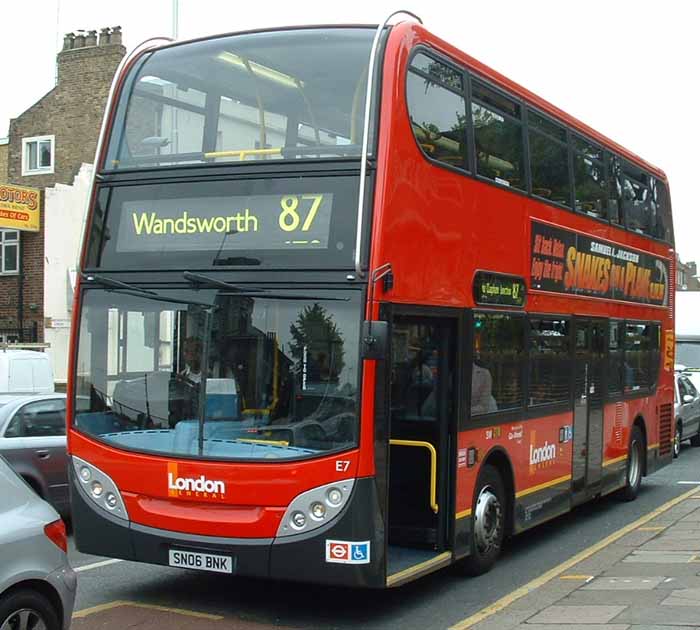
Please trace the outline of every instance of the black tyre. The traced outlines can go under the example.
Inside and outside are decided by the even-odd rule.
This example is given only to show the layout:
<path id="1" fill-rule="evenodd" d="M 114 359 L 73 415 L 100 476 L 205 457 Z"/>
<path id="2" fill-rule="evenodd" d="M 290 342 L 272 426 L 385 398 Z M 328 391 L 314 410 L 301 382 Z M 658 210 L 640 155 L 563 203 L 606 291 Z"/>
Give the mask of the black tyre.
<path id="1" fill-rule="evenodd" d="M 11 592 L 0 600 L 0 630 L 61 630 L 61 623 L 58 612 L 46 597 L 37 591 L 21 589 Z"/>
<path id="2" fill-rule="evenodd" d="M 673 458 L 678 458 L 680 453 L 680 447 L 682 439 L 682 425 L 679 420 L 676 425 L 675 433 L 674 435 L 672 448 L 673 450 Z"/>
<path id="3" fill-rule="evenodd" d="M 690 438 L 690 444 L 694 447 L 700 447 L 700 427 L 697 434 Z"/>
<path id="4" fill-rule="evenodd" d="M 626 483 L 624 487 L 620 492 L 620 497 L 626 501 L 631 501 L 637 498 L 642 479 L 643 464 L 645 451 L 644 437 L 639 427 L 635 425 L 632 430 L 629 447 L 627 460 Z"/>
<path id="5" fill-rule="evenodd" d="M 505 531 L 507 507 L 505 498 L 504 485 L 498 470 L 492 466 L 486 465 L 481 469 L 477 482 L 472 509 L 472 531 L 470 545 L 470 555 L 462 561 L 463 572 L 467 575 L 476 576 L 489 571 L 495 563 L 501 552 Z"/>

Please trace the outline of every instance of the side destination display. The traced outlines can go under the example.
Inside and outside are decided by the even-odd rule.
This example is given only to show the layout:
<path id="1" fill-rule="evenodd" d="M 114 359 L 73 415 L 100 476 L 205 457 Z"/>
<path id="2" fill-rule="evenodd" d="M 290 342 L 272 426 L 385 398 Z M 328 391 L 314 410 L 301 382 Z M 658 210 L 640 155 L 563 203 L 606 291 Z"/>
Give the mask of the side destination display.
<path id="1" fill-rule="evenodd" d="M 668 306 L 669 282 L 669 263 L 664 259 L 610 242 L 598 239 L 536 221 L 531 221 L 531 242 L 530 289 L 559 293 L 581 295 L 663 306 Z"/>
<path id="2" fill-rule="evenodd" d="M 164 199 L 125 202 L 122 209 L 117 249 L 120 253 L 177 251 L 220 250 L 297 249 L 327 249 L 333 201 L 333 193 L 310 193 L 302 194 Z"/>
<path id="3" fill-rule="evenodd" d="M 475 303 L 483 305 L 490 305 L 524 307 L 525 303 L 526 291 L 525 281 L 522 277 L 483 271 L 478 271 L 475 275 L 473 285 L 473 295 Z"/>

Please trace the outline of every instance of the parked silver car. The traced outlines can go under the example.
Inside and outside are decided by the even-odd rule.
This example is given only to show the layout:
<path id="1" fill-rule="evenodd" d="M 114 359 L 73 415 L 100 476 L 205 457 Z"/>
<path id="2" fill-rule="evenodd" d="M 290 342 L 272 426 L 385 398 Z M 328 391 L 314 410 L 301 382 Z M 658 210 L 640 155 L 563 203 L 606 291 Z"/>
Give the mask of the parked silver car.
<path id="1" fill-rule="evenodd" d="M 680 453 L 680 446 L 682 441 L 689 439 L 692 446 L 700 446 L 700 394 L 686 373 L 677 370 L 675 374 L 675 408 L 676 426 L 673 444 L 673 456 L 678 457 Z"/>
<path id="2" fill-rule="evenodd" d="M 57 511 L 65 517 L 69 514 L 65 418 L 66 398 L 65 394 L 52 394 L 28 395 L 5 398 L 0 408 L 0 453 L 40 496 L 52 504 Z"/>
<path id="3" fill-rule="evenodd" d="M 67 542 L 65 525 L 55 510 L 38 496 L 11 468 L 0 455 L 0 532 L 0 630 L 65 630 L 69 628 L 75 600 L 77 582 L 76 575 L 69 565 L 66 553 Z"/>

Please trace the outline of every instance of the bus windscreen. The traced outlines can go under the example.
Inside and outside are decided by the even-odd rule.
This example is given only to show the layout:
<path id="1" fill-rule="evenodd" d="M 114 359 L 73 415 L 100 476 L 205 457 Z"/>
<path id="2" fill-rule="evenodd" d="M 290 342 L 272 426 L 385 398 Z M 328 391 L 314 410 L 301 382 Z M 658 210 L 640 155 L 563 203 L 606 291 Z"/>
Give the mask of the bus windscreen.
<path id="1" fill-rule="evenodd" d="M 368 62 L 374 30 L 359 28 L 303 29 L 244 34 L 174 45 L 146 55 L 135 65 L 122 90 L 104 171 L 232 162 L 358 157 L 361 150 Z"/>
<path id="2" fill-rule="evenodd" d="M 296 459 L 352 448 L 358 440 L 358 385 L 360 377 L 359 336 L 360 291 L 315 290 L 308 296 L 282 289 L 263 295 L 211 289 L 124 289 L 92 287 L 84 296 L 77 359 L 75 428 L 115 447 L 127 450 L 218 459 Z"/>

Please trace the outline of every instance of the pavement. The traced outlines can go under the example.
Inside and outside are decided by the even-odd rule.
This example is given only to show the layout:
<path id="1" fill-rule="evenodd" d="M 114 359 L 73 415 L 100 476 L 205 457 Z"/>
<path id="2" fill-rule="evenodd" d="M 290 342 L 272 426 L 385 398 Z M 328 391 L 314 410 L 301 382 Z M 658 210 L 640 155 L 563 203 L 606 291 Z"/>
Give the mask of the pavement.
<path id="1" fill-rule="evenodd" d="M 557 567 L 472 616 L 453 626 L 451 630 L 638 630 L 677 630 L 700 629 L 700 485 L 655 510 Z"/>

